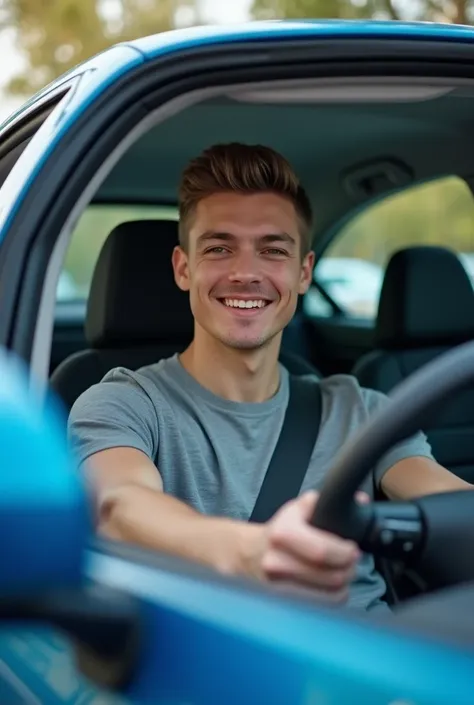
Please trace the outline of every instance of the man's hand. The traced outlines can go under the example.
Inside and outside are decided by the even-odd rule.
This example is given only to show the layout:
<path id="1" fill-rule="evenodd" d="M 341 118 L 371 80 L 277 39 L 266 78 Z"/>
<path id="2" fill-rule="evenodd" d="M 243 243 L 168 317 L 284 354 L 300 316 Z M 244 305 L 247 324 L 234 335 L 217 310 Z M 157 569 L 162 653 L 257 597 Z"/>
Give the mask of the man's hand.
<path id="1" fill-rule="evenodd" d="M 253 556 L 255 574 L 262 579 L 272 581 L 284 586 L 291 586 L 334 601 L 341 602 L 347 599 L 349 585 L 354 575 L 357 561 L 360 556 L 360 550 L 355 543 L 340 538 L 311 526 L 309 522 L 314 510 L 318 497 L 317 492 L 309 492 L 287 503 L 262 527 L 258 549 Z"/>

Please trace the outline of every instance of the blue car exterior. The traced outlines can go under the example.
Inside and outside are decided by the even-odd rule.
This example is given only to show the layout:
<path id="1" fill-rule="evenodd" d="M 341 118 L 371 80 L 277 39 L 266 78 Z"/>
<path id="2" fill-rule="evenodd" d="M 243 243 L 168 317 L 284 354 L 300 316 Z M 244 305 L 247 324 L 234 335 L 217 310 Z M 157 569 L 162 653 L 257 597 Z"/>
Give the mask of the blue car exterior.
<path id="1" fill-rule="evenodd" d="M 123 698 L 107 698 L 75 673 L 65 642 L 48 629 L 34 629 L 22 624 L 0 632 L 0 703 L 66 703 L 70 704 L 135 702 L 162 705 L 234 705 L 270 702 L 274 705 L 321 705 L 411 703 L 418 705 L 472 705 L 474 698 L 474 656 L 466 650 L 373 626 L 332 612 L 270 598 L 259 592 L 240 589 L 238 585 L 173 575 L 159 569 L 91 551 L 84 546 L 83 579 L 96 578 L 137 596 L 143 606 L 144 622 L 143 644 L 136 673 Z M 419 42 L 442 40 L 473 43 L 474 29 L 442 25 L 366 22 L 309 21 L 256 23 L 232 28 L 194 28 L 144 38 L 111 49 L 85 63 L 43 91 L 25 106 L 25 111 L 66 82 L 72 89 L 40 128 L 0 189 L 0 242 L 45 162 L 83 113 L 115 81 L 146 62 L 200 46 L 247 41 L 263 43 L 282 41 L 376 38 L 385 39 L 409 38 Z M 38 455 L 35 472 L 65 472 L 61 463 L 53 470 L 47 464 L 47 455 Z M 12 428 L 7 415 L 0 416 L 0 441 L 11 437 Z M 21 110 L 0 127 L 0 138 L 23 115 Z M 26 463 L 14 472 L 29 474 Z"/>

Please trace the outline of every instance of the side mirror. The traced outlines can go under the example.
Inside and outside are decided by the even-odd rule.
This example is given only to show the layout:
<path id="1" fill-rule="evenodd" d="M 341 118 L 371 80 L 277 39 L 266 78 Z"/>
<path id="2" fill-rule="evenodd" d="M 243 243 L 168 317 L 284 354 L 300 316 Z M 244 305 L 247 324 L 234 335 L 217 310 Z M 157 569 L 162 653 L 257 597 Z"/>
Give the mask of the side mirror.
<path id="1" fill-rule="evenodd" d="M 28 380 L 27 372 L 22 363 L 4 350 L 0 352 L 0 625 L 20 624 L 32 629 L 45 624 L 58 629 L 71 639 L 78 667 L 84 675 L 97 685 L 108 688 L 119 688 L 135 663 L 139 624 L 139 605 L 125 594 L 117 593 L 86 581 L 86 562 L 93 534 L 93 527 L 86 490 L 69 451 L 61 412 L 54 399 L 42 400 Z M 4 631 L 0 644 L 0 660 L 8 662 L 10 655 Z M 31 681 L 27 664 L 21 667 L 22 680 Z"/>
<path id="2" fill-rule="evenodd" d="M 0 350 L 0 500 L 0 598 L 37 595 L 46 590 L 74 587 L 82 581 L 84 552 L 92 530 L 86 492 L 68 449 L 59 411 L 50 400 L 44 403 L 29 381 L 26 370 L 20 361 L 4 350 Z"/>

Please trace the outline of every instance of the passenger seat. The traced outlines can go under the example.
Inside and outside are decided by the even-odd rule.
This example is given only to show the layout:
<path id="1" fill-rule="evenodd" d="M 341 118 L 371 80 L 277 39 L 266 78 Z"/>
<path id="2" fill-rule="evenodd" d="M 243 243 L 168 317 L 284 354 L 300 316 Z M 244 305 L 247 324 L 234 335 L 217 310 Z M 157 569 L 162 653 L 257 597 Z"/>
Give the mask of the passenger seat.
<path id="1" fill-rule="evenodd" d="M 424 365 L 455 346 L 474 339 L 474 291 L 468 275 L 455 253 L 442 247 L 413 247 L 394 253 L 387 267 L 382 288 L 376 325 L 376 349 L 359 360 L 353 371 L 362 386 L 388 393 L 399 383 Z M 474 483 L 474 388 L 469 388 L 453 398 L 436 417 L 429 428 L 424 428 L 437 461 L 464 479 Z"/>

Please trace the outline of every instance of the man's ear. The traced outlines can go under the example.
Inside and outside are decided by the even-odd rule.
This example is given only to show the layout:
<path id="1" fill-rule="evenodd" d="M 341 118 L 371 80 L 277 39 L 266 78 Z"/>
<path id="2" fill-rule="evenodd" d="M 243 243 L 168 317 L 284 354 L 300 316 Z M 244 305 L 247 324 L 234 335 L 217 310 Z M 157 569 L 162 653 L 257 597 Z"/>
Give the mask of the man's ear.
<path id="1" fill-rule="evenodd" d="M 190 287 L 189 276 L 188 258 L 186 253 L 181 246 L 176 246 L 173 251 L 172 256 L 172 266 L 173 266 L 175 282 L 180 289 L 184 291 L 189 291 Z"/>
<path id="2" fill-rule="evenodd" d="M 314 252 L 311 251 L 304 257 L 301 268 L 301 273 L 298 294 L 305 294 L 312 282 L 315 259 Z"/>

